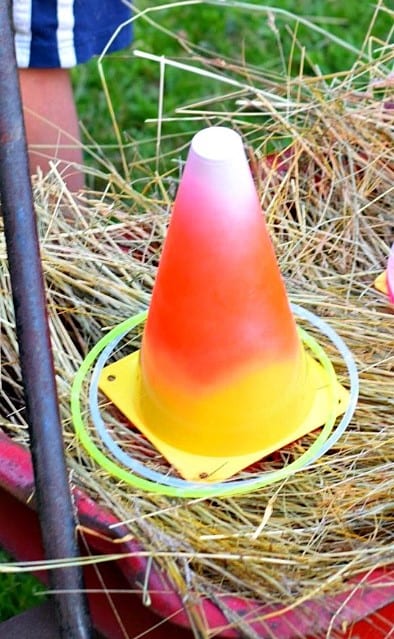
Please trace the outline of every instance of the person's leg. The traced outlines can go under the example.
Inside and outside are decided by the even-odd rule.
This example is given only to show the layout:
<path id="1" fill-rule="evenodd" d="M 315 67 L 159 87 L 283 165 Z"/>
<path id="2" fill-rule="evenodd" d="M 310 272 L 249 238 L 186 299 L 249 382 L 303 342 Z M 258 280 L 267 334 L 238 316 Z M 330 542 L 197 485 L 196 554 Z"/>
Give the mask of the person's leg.
<path id="1" fill-rule="evenodd" d="M 19 70 L 21 91 L 24 110 L 24 114 L 29 153 L 30 170 L 32 174 L 37 173 L 37 166 L 46 174 L 49 169 L 49 161 L 53 160 L 59 162 L 59 169 L 69 189 L 74 192 L 82 188 L 84 184 L 83 174 L 80 168 L 82 164 L 82 152 L 78 121 L 69 71 L 67 69 L 55 68 L 50 69 L 28 68 Z"/>

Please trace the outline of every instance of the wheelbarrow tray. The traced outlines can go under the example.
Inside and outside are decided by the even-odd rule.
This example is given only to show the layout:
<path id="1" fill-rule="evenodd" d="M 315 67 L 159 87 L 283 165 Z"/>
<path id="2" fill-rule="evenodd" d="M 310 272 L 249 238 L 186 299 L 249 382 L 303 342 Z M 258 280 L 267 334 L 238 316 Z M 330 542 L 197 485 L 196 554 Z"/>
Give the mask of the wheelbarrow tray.
<path id="1" fill-rule="evenodd" d="M 85 568 L 85 580 L 94 624 L 102 634 L 110 639 L 122 639 L 126 636 L 135 637 L 147 632 L 144 636 L 160 639 L 167 637 L 186 639 L 193 636 L 187 606 L 176 592 L 169 577 L 154 565 L 148 567 L 141 543 L 134 540 L 123 540 L 130 531 L 120 526 L 112 527 L 118 521 L 107 509 L 100 506 L 79 488 L 74 487 L 73 494 L 81 531 L 81 552 L 85 555 L 104 555 L 125 554 L 124 558 L 96 563 Z M 302 637 L 310 639 L 325 636 L 328 627 L 335 631 L 334 636 L 343 639 L 382 639 L 387 636 L 394 624 L 394 567 L 376 569 L 351 581 L 346 592 L 304 602 L 294 609 L 281 610 L 274 606 L 233 596 L 221 597 L 220 603 L 208 598 L 198 602 L 198 610 L 210 631 L 221 637 L 243 637 L 247 627 L 259 637 L 290 639 Z M 3 515 L 0 528 L 0 544 L 19 561 L 41 560 L 43 556 L 38 520 L 34 508 L 34 478 L 29 451 L 0 431 L 0 501 Z M 47 576 L 42 572 L 36 572 L 36 577 L 45 582 Z"/>

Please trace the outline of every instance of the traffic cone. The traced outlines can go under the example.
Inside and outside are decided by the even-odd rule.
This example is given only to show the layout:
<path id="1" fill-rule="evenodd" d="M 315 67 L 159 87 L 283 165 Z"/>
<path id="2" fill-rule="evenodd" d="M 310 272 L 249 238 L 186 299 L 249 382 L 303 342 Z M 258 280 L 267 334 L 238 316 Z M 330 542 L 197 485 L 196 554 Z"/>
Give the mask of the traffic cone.
<path id="1" fill-rule="evenodd" d="M 240 136 L 226 127 L 212 127 L 200 131 L 193 139 L 175 202 L 159 266 L 143 336 L 141 350 L 105 368 L 100 381 L 100 388 L 186 479 L 215 481 L 225 479 L 267 455 L 323 424 L 331 410 L 332 399 L 325 370 L 305 351 L 299 338 Z M 338 414 L 345 409 L 347 393 L 341 386 L 335 408 Z"/>

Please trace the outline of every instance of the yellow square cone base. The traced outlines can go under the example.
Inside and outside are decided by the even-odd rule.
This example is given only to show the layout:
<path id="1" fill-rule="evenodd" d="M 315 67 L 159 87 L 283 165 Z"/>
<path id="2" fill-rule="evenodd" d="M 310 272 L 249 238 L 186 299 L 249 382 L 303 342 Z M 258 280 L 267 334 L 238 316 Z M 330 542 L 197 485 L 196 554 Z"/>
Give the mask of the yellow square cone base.
<path id="1" fill-rule="evenodd" d="M 374 284 L 376 289 L 385 294 L 388 295 L 387 279 L 386 272 L 383 272 L 376 278 Z"/>
<path id="2" fill-rule="evenodd" d="M 321 426 L 325 423 L 329 415 L 331 408 L 330 404 L 331 400 L 330 384 L 326 371 L 319 363 L 306 353 L 310 382 L 315 389 L 314 401 L 306 420 L 292 431 L 290 435 L 277 440 L 274 447 L 271 445 L 257 450 L 250 453 L 231 457 L 207 456 L 193 454 L 173 447 L 155 435 L 143 421 L 138 411 L 138 395 L 140 368 L 139 363 L 139 350 L 104 368 L 100 378 L 99 387 L 112 402 L 127 418 L 133 425 L 137 427 L 179 473 L 185 479 L 192 481 L 221 481 L 229 478 L 248 466 Z M 350 394 L 337 381 L 337 401 L 336 414 L 339 415 L 345 411 Z"/>

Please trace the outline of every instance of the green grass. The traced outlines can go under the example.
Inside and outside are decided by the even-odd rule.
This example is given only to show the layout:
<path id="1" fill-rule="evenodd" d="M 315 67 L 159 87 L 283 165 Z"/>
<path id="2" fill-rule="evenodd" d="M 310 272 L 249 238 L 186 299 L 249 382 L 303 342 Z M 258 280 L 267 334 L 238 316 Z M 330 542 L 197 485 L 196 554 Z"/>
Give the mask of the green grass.
<path id="1" fill-rule="evenodd" d="M 0 575 L 0 622 L 4 621 L 18 614 L 31 607 L 38 605 L 43 601 L 43 597 L 39 593 L 43 591 L 43 585 L 31 575 L 17 575 L 13 573 L 8 573 Z M 12 558 L 6 553 L 0 549 L 0 563 L 12 561 Z"/>
<path id="2" fill-rule="evenodd" d="M 149 12 L 134 21 L 134 41 L 133 48 L 103 59 L 102 68 L 109 91 L 113 111 L 129 165 L 134 161 L 136 153 L 145 157 L 154 154 L 154 141 L 157 125 L 144 122 L 158 115 L 160 69 L 158 63 L 135 57 L 133 49 L 177 59 L 198 66 L 200 62 L 191 60 L 202 55 L 219 63 L 241 63 L 267 78 L 277 79 L 300 73 L 301 65 L 304 74 L 328 74 L 348 70 L 357 62 L 359 50 L 369 57 L 388 38 L 392 24 L 392 16 L 384 7 L 388 8 L 387 0 L 383 1 L 378 12 L 372 2 L 364 1 L 360 11 L 360 0 L 268 0 L 264 3 L 272 8 L 272 12 L 261 11 L 262 0 L 253 0 L 249 3 L 233 0 L 218 3 L 206 2 L 190 6 L 181 6 L 175 1 L 170 8 L 159 9 L 165 3 L 149 0 L 137 0 L 134 5 L 141 11 L 151 8 Z M 118 146 L 101 82 L 97 62 L 95 60 L 74 70 L 73 79 L 80 118 L 88 134 L 85 138 L 86 143 L 97 142 L 106 158 L 120 168 Z M 164 114 L 173 116 L 177 107 L 187 105 L 209 96 L 220 96 L 229 91 L 228 87 L 219 82 L 167 66 L 165 74 L 164 101 Z M 164 123 L 162 134 L 168 137 L 173 148 L 178 148 L 182 139 L 187 141 L 198 125 L 185 118 L 174 123 Z M 225 100 L 215 108 L 226 110 Z M 213 65 L 211 69 L 220 73 L 221 68 Z M 300 20 L 308 20 L 311 26 L 303 25 Z M 299 20 L 292 18 L 290 13 L 299 16 Z M 340 46 L 335 37 L 344 43 Z M 227 75 L 238 76 L 227 71 Z"/>

